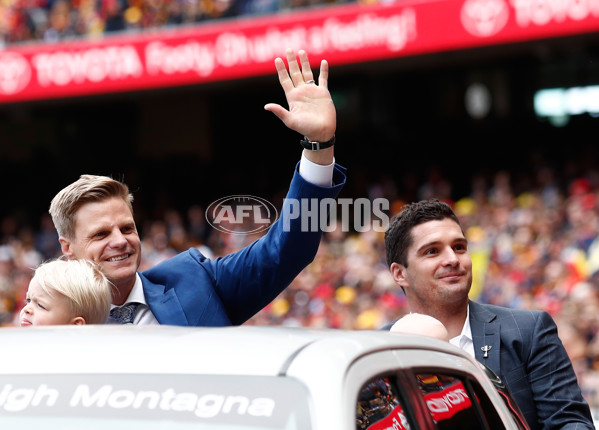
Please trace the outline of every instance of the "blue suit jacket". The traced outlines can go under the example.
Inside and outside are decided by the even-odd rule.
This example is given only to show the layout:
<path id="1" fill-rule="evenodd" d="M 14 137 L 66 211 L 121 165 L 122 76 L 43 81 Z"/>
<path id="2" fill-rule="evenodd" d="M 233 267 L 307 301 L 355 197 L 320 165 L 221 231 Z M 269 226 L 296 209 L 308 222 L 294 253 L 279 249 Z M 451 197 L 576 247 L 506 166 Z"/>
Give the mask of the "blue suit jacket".
<path id="1" fill-rule="evenodd" d="M 191 326 L 225 326 L 242 324 L 274 299 L 313 259 L 320 243 L 321 231 L 301 231 L 301 217 L 290 216 L 283 210 L 279 219 L 272 225 L 267 234 L 239 251 L 226 256 L 210 260 L 193 247 L 139 274 L 141 278 L 146 302 L 160 324 Z M 305 181 L 296 169 L 287 195 L 288 199 L 311 199 L 336 198 L 346 179 L 344 168 L 336 165 L 333 177 L 334 187 L 321 187 Z"/>
<path id="2" fill-rule="evenodd" d="M 476 359 L 490 367 L 504 382 L 528 421 L 531 429 L 594 429 L 590 408 L 582 396 L 572 364 L 558 335 L 556 324 L 547 312 L 514 309 L 477 303 L 470 301 L 470 322 Z M 482 349 L 485 345 L 491 347 L 486 358 Z"/>

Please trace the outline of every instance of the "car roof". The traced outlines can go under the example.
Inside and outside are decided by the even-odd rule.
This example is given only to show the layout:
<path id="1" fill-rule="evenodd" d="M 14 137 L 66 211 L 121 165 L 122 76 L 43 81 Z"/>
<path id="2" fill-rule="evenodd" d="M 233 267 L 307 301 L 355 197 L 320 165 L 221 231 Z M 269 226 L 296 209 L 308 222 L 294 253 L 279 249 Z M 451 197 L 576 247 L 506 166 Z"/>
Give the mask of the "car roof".
<path id="1" fill-rule="evenodd" d="M 396 334 L 381 330 L 349 330 L 270 326 L 242 326 L 211 328 L 159 326 L 84 325 L 86 326 L 5 327 L 0 330 L 0 343 L 6 347 L 0 357 L 0 373 L 9 374 L 30 373 L 171 373 L 250 375 L 282 375 L 297 355 L 312 349 L 319 352 L 318 359 L 332 361 L 332 365 L 346 366 L 369 352 L 391 349 L 413 349 L 442 351 L 464 357 L 464 353 L 449 343 L 428 337 Z M 176 366 L 173 366 L 173 354 L 176 354 Z"/>

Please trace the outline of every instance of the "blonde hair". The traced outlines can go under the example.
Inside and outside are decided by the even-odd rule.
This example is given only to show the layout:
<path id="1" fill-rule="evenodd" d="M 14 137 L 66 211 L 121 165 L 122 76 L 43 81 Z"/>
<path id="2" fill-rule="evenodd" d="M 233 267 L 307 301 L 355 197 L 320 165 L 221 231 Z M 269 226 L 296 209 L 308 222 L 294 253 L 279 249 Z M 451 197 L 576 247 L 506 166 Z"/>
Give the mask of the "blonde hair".
<path id="1" fill-rule="evenodd" d="M 127 185 L 107 176 L 81 175 L 79 179 L 63 189 L 52 199 L 49 211 L 59 236 L 69 239 L 74 239 L 74 218 L 76 213 L 80 207 L 87 203 L 101 201 L 115 197 L 122 199 L 126 203 L 133 214 L 133 206 L 132 208 L 133 196 L 130 192 Z"/>
<path id="2" fill-rule="evenodd" d="M 112 285 L 96 264 L 88 260 L 69 260 L 61 258 L 43 263 L 36 268 L 33 278 L 37 281 L 45 292 L 51 296 L 55 291 L 69 298 L 70 306 L 73 316 L 80 316 L 84 318 L 87 324 L 104 324 L 108 318 L 112 299 Z"/>

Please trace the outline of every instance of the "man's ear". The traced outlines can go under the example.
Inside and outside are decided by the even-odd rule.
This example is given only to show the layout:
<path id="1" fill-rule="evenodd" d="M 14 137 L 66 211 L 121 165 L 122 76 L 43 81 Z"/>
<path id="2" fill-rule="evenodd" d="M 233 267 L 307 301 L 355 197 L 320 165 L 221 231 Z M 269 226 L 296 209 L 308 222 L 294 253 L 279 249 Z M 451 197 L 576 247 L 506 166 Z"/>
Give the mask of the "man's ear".
<path id="1" fill-rule="evenodd" d="M 60 238 L 59 236 L 59 242 L 61 246 L 61 250 L 63 254 L 64 255 L 69 258 L 73 257 L 72 256 L 71 243 L 71 241 L 66 238 L 61 236 Z"/>
<path id="2" fill-rule="evenodd" d="M 394 279 L 397 284 L 404 288 L 409 285 L 405 277 L 405 268 L 406 267 L 401 264 L 395 262 L 391 264 L 390 269 L 392 275 Z"/>
<path id="3" fill-rule="evenodd" d="M 82 317 L 80 316 L 76 316 L 78 317 L 74 317 L 71 321 L 70 324 L 75 325 L 84 325 L 86 324 L 86 320 Z"/>

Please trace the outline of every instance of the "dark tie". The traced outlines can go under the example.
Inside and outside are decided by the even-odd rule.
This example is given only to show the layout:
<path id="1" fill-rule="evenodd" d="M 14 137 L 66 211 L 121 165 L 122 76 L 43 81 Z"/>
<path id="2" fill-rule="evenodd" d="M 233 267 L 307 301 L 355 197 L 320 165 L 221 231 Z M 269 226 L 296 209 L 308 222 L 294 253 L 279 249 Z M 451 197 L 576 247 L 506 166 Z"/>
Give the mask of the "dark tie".
<path id="1" fill-rule="evenodd" d="M 136 310 L 140 303 L 129 303 L 122 306 L 113 308 L 110 312 L 110 316 L 116 321 L 121 324 L 132 324 L 135 316 Z"/>

